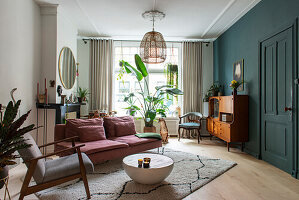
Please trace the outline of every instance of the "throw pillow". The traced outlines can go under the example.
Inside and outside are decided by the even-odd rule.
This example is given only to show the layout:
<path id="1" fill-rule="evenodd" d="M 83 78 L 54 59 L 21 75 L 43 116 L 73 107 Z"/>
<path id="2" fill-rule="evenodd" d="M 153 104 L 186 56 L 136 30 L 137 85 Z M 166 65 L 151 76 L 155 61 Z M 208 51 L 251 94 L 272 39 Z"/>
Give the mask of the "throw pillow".
<path id="1" fill-rule="evenodd" d="M 66 138 L 75 136 L 79 136 L 79 132 L 78 131 L 79 127 L 86 126 L 103 126 L 103 120 L 99 118 L 95 118 L 93 119 L 68 119 L 66 123 L 65 134 L 65 136 Z"/>
<path id="2" fill-rule="evenodd" d="M 162 138 L 160 134 L 158 133 L 138 133 L 134 135 L 140 138 L 155 138 L 161 140 Z"/>
<path id="3" fill-rule="evenodd" d="M 121 122 L 125 122 L 132 121 L 134 124 L 134 118 L 131 116 L 124 116 L 120 117 L 105 117 L 104 120 L 104 125 L 106 136 L 107 138 L 116 137 L 115 125 Z M 134 126 L 135 128 L 135 125 Z"/>
<path id="4" fill-rule="evenodd" d="M 101 140 L 105 140 L 106 138 L 104 128 L 103 126 L 94 125 L 92 126 L 83 126 L 79 127 L 78 131 L 79 133 L 80 141 L 83 142 L 87 142 Z"/>
<path id="5" fill-rule="evenodd" d="M 115 125 L 115 133 L 117 137 L 129 135 L 133 135 L 136 134 L 135 126 L 134 121 L 130 121 L 132 120 L 125 122 L 120 122 L 116 124 Z"/>

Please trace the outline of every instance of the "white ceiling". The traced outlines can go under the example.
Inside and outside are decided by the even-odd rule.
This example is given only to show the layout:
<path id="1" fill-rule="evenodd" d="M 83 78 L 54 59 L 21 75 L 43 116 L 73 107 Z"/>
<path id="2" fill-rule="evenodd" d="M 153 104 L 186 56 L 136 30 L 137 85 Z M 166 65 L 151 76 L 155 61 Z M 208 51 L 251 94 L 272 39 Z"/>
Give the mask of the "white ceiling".
<path id="1" fill-rule="evenodd" d="M 141 16 L 143 12 L 154 9 L 164 12 L 167 16 L 161 21 L 156 21 L 155 30 L 161 32 L 167 40 L 200 39 L 213 39 L 219 36 L 245 14 L 261 0 L 36 0 L 51 3 L 58 3 L 60 9 L 78 28 L 78 32 L 80 36 L 92 37 L 111 37 L 115 39 L 141 39 L 145 32 L 151 31 L 152 27 L 151 22 L 145 20 Z"/>

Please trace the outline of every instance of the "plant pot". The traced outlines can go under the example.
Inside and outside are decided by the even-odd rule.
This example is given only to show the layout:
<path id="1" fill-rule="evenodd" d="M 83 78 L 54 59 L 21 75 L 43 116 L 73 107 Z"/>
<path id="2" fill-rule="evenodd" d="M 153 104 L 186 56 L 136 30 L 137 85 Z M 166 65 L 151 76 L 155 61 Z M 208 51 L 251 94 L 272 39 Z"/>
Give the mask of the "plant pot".
<path id="1" fill-rule="evenodd" d="M 3 169 L 3 170 L 0 171 L 0 181 L 1 179 L 0 184 L 0 188 L 1 190 L 4 185 L 4 180 L 1 180 L 8 176 L 9 169 L 6 165 Z"/>
<path id="2" fill-rule="evenodd" d="M 82 103 L 82 99 L 83 101 L 82 97 L 77 97 L 79 103 Z"/>
<path id="3" fill-rule="evenodd" d="M 143 132 L 151 132 L 156 133 L 156 127 L 154 126 L 150 127 L 146 127 L 146 125 L 143 130 Z"/>

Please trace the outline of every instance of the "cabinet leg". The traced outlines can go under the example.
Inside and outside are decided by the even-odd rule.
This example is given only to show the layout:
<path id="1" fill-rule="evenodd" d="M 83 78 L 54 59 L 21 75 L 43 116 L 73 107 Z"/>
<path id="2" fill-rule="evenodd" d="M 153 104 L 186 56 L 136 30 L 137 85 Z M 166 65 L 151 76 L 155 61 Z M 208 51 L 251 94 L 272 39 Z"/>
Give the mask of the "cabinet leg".
<path id="1" fill-rule="evenodd" d="M 229 151 L 230 146 L 228 141 L 227 143 L 227 150 Z"/>
<path id="2" fill-rule="evenodd" d="M 244 143 L 242 141 L 241 146 L 241 150 L 243 153 L 244 149 Z"/>

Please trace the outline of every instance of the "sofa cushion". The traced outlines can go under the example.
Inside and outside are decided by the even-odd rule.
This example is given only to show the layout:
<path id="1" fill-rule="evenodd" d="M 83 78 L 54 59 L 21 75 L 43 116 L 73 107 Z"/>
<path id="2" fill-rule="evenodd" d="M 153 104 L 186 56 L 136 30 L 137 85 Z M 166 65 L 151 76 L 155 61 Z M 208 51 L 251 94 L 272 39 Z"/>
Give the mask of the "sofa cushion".
<path id="1" fill-rule="evenodd" d="M 121 136 L 132 135 L 136 134 L 135 125 L 133 120 L 128 120 L 130 121 L 116 123 L 115 126 L 115 136 L 119 137 Z"/>
<path id="2" fill-rule="evenodd" d="M 79 130 L 78 132 L 79 127 L 86 126 L 103 126 L 103 120 L 99 118 L 95 118 L 93 119 L 68 119 L 66 123 L 65 132 L 65 136 L 66 138 L 75 136 L 79 136 Z"/>
<path id="3" fill-rule="evenodd" d="M 78 128 L 79 136 L 81 142 L 87 142 L 101 140 L 105 140 L 106 138 L 104 128 L 105 127 L 96 125 L 98 126 L 93 125 L 95 126 L 82 126 Z"/>
<path id="4" fill-rule="evenodd" d="M 117 142 L 119 141 L 105 140 L 97 140 L 99 141 L 85 142 L 86 143 L 80 142 L 76 142 L 76 145 L 85 144 L 85 146 L 81 147 L 81 151 L 87 154 L 97 153 L 98 152 L 115 149 L 120 148 L 125 148 L 129 147 L 129 145 L 125 143 Z M 67 148 L 72 146 L 71 142 L 62 142 L 57 145 L 59 146 L 65 147 Z"/>
<path id="5" fill-rule="evenodd" d="M 72 154 L 72 155 L 61 157 L 57 159 L 46 161 L 45 166 L 45 176 L 43 182 L 48 182 L 54 180 L 55 180 L 69 176 L 80 173 L 80 166 L 79 161 L 78 154 Z M 86 173 L 91 173 L 94 171 L 94 167 L 92 162 L 91 161 L 85 153 L 82 153 L 82 158 L 86 171 Z"/>
<path id="6" fill-rule="evenodd" d="M 108 117 L 104 118 L 104 125 L 106 136 L 107 138 L 116 137 L 115 125 L 116 125 L 121 122 L 130 122 L 130 121 L 134 123 L 134 118 L 131 116 L 123 116 L 121 117 Z M 135 128 L 135 125 L 134 126 Z"/>
<path id="7" fill-rule="evenodd" d="M 133 135 L 128 135 L 126 136 L 110 138 L 111 140 L 119 142 L 128 144 L 130 146 L 136 146 L 138 145 L 152 142 L 157 141 L 157 139 L 151 138 L 138 138 L 137 136 Z"/>

